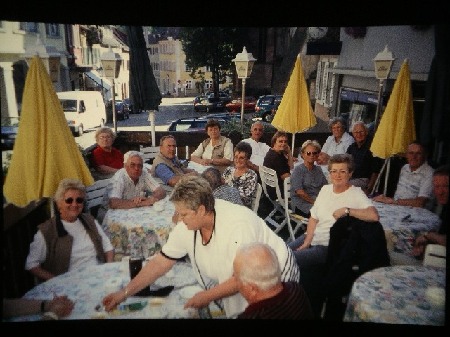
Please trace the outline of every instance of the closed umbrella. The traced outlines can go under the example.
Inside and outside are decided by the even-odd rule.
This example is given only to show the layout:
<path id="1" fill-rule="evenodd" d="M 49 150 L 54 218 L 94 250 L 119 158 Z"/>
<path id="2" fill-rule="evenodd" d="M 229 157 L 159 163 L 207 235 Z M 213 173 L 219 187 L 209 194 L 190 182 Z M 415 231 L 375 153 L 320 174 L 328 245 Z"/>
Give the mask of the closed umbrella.
<path id="1" fill-rule="evenodd" d="M 370 149 L 375 156 L 385 159 L 385 163 L 382 170 L 387 167 L 385 178 L 386 179 L 385 188 L 386 193 L 388 174 L 389 174 L 389 162 L 391 157 L 398 154 L 405 153 L 409 144 L 416 139 L 412 92 L 409 66 L 406 58 L 402 65 L 379 125 L 375 133 Z"/>
<path id="2" fill-rule="evenodd" d="M 292 152 L 294 151 L 295 135 L 298 132 L 302 132 L 314 126 L 317 122 L 311 104 L 302 66 L 300 55 L 298 55 L 293 70 L 279 106 L 274 118 L 271 124 L 280 130 L 294 134 L 292 135 Z"/>
<path id="3" fill-rule="evenodd" d="M 156 146 L 155 142 L 155 117 L 154 112 L 157 111 L 162 100 L 162 96 L 153 73 L 150 63 L 148 55 L 142 27 L 140 26 L 128 26 L 126 27 L 130 51 L 130 91 L 132 101 L 135 107 L 141 110 L 149 111 L 149 119 L 151 127 L 152 146 Z"/>
<path id="4" fill-rule="evenodd" d="M 62 107 L 54 89 L 51 80 L 41 59 L 36 55 L 32 60 L 26 79 L 23 95 L 22 111 L 10 166 L 8 172 L 4 186 L 4 195 L 7 201 L 20 207 L 26 207 L 30 202 L 47 197 L 53 197 L 59 183 L 64 178 L 73 178 L 78 179 L 87 186 L 93 184 L 94 180 L 84 160 L 67 123 Z"/>

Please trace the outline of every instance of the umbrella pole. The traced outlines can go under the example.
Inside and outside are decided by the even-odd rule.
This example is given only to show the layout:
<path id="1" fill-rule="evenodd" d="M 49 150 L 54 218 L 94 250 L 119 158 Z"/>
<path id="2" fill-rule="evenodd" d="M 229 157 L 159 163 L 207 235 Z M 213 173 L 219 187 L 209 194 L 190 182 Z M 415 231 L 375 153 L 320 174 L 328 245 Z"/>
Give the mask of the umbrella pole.
<path id="1" fill-rule="evenodd" d="M 387 162 L 385 178 L 384 189 L 384 193 L 382 194 L 386 195 L 387 191 L 388 177 L 390 169 L 390 161 L 391 157 L 389 157 L 388 159 L 387 157 Z"/>
<path id="2" fill-rule="evenodd" d="M 372 190 L 371 192 L 372 196 L 378 188 L 380 183 L 382 173 L 383 173 L 386 167 L 388 159 L 385 159 L 385 162 L 384 162 L 382 167 L 377 178 Z"/>
<path id="3" fill-rule="evenodd" d="M 291 150 L 292 152 L 292 156 L 294 156 L 294 152 L 295 138 L 295 133 L 293 133 L 292 136 L 292 146 Z"/>
<path id="4" fill-rule="evenodd" d="M 156 145 L 155 127 L 155 115 L 154 110 L 149 110 L 149 114 L 148 121 L 150 121 L 151 128 L 151 132 L 152 146 L 155 147 Z"/>

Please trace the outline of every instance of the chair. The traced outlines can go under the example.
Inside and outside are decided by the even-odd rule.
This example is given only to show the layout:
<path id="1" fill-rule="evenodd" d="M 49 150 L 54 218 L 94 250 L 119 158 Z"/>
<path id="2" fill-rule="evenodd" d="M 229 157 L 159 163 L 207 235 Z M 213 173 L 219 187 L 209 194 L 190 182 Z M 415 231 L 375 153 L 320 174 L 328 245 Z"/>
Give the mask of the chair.
<path id="1" fill-rule="evenodd" d="M 257 213 L 259 206 L 260 199 L 262 195 L 262 187 L 260 183 L 257 183 L 256 190 L 254 195 L 252 199 L 251 209 L 256 213 Z"/>
<path id="2" fill-rule="evenodd" d="M 446 247 L 438 244 L 427 244 L 424 255 L 423 264 L 425 266 L 432 266 L 445 268 L 446 266 Z"/>
<path id="3" fill-rule="evenodd" d="M 308 219 L 304 217 L 293 212 L 293 208 L 291 202 L 290 190 L 291 188 L 291 177 L 286 177 L 283 182 L 284 186 L 284 207 L 287 220 L 291 225 L 289 227 L 291 236 L 294 241 L 295 236 L 299 230 L 305 231 L 308 221 Z M 295 222 L 295 227 L 292 228 L 292 222 Z"/>
<path id="4" fill-rule="evenodd" d="M 160 147 L 158 146 L 153 146 L 145 147 L 141 145 L 140 146 L 140 152 L 143 153 L 144 161 L 146 163 L 152 164 L 153 160 L 160 151 Z"/>
<path id="5" fill-rule="evenodd" d="M 111 177 L 110 179 L 106 179 L 100 180 L 95 181 L 93 185 L 86 187 L 86 210 L 95 216 L 97 212 L 99 207 L 103 204 L 103 197 L 108 186 L 111 181 Z"/>
<path id="6" fill-rule="evenodd" d="M 260 166 L 259 170 L 263 191 L 268 200 L 273 204 L 273 210 L 268 214 L 264 220 L 270 225 L 275 228 L 274 232 L 277 233 L 287 225 L 290 236 L 289 240 L 295 240 L 295 234 L 290 222 L 290 218 L 287 217 L 287 213 L 285 209 L 285 202 L 284 198 L 281 193 L 278 182 L 278 178 L 275 170 L 269 168 L 264 166 Z M 276 199 L 272 199 L 269 191 L 268 187 L 274 188 L 276 192 Z M 280 220 L 283 219 L 280 223 L 276 220 Z"/>

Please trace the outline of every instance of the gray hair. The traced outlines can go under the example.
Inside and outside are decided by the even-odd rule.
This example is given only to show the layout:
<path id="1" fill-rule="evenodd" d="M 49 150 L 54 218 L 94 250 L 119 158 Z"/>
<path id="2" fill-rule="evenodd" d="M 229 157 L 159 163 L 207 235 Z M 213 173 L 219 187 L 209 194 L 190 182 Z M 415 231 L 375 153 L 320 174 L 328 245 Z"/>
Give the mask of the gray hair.
<path id="1" fill-rule="evenodd" d="M 277 256 L 274 250 L 267 244 L 259 242 L 253 242 L 251 243 L 243 244 L 237 250 L 235 258 L 241 258 L 243 262 L 240 267 L 239 273 L 236 276 L 242 283 L 254 283 L 262 290 L 268 290 L 281 282 L 281 270 Z"/>
<path id="2" fill-rule="evenodd" d="M 112 138 L 113 142 L 115 140 L 116 136 L 116 135 L 112 129 L 108 127 L 100 127 L 100 128 L 96 130 L 95 135 L 95 139 L 98 143 L 98 136 L 99 138 L 100 134 L 105 133 L 109 134 Z"/>
<path id="3" fill-rule="evenodd" d="M 331 119 L 329 123 L 329 127 L 331 131 L 332 126 L 333 126 L 338 123 L 340 123 L 345 131 L 347 128 L 345 121 L 342 117 L 336 117 L 332 119 Z"/>
<path id="4" fill-rule="evenodd" d="M 352 173 L 354 169 L 354 165 L 353 156 L 350 154 L 344 153 L 346 154 L 336 154 L 330 157 L 328 165 L 328 170 L 330 171 L 333 164 L 339 163 L 343 163 L 347 164 L 348 169 L 350 173 Z"/>
<path id="5" fill-rule="evenodd" d="M 301 149 L 301 153 L 304 153 L 307 146 L 314 146 L 320 153 L 321 149 L 321 146 L 317 140 L 307 140 L 302 144 Z"/>
<path id="6" fill-rule="evenodd" d="M 363 126 L 363 127 L 366 132 L 367 133 L 368 133 L 368 129 L 366 125 L 363 121 L 357 121 L 353 123 L 351 127 L 351 131 L 353 132 L 355 126 L 359 125 Z"/>
<path id="7" fill-rule="evenodd" d="M 200 176 L 187 176 L 185 175 L 177 182 L 170 196 L 169 200 L 173 202 L 181 202 L 189 209 L 196 211 L 202 205 L 204 206 L 207 212 L 213 211 L 215 203 L 212 188 L 207 180 Z"/>
<path id="8" fill-rule="evenodd" d="M 208 181 L 213 191 L 220 186 L 223 185 L 221 172 L 216 168 L 214 167 L 209 167 L 204 171 L 202 172 L 201 177 L 202 177 Z"/>
<path id="9" fill-rule="evenodd" d="M 124 155 L 124 164 L 126 164 L 129 158 L 130 159 L 136 156 L 140 158 L 141 158 L 142 162 L 144 162 L 143 154 L 141 152 L 132 150 L 127 152 Z"/>
<path id="10" fill-rule="evenodd" d="M 64 199 L 64 194 L 69 190 L 76 190 L 80 191 L 84 196 L 86 193 L 86 188 L 80 180 L 71 178 L 66 178 L 61 180 L 58 186 L 54 196 L 54 200 L 56 201 L 60 201 Z"/>

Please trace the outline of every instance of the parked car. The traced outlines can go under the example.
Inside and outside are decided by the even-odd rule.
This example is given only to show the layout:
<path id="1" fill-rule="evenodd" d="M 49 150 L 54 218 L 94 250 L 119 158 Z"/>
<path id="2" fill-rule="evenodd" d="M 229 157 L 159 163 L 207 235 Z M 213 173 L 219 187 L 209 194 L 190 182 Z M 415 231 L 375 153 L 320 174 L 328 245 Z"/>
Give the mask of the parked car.
<path id="1" fill-rule="evenodd" d="M 253 119 L 266 121 L 267 122 L 271 122 L 278 106 L 282 99 L 282 95 L 264 95 L 259 97 L 256 103 L 255 112 Z"/>
<path id="2" fill-rule="evenodd" d="M 239 112 L 241 111 L 242 99 L 240 98 L 238 99 L 232 100 L 232 101 L 226 104 L 226 110 L 229 112 Z M 256 104 L 256 100 L 255 98 L 251 96 L 247 96 L 244 100 L 244 112 L 254 112 L 255 110 Z"/>
<path id="3" fill-rule="evenodd" d="M 204 112 L 208 113 L 213 112 L 223 112 L 225 108 L 225 102 L 221 100 L 218 98 L 211 97 L 213 98 L 206 98 L 202 99 L 197 103 L 194 104 L 194 111 L 199 112 Z"/>
<path id="4" fill-rule="evenodd" d="M 226 104 L 232 101 L 232 100 L 231 96 L 227 93 L 223 91 L 219 91 L 218 94 L 218 98 L 223 102 Z M 208 99 L 209 98 L 214 98 L 214 94 L 215 93 L 211 92 L 206 95 Z"/>
<path id="5" fill-rule="evenodd" d="M 206 124 L 209 119 L 214 119 L 218 120 L 221 125 L 223 125 L 227 122 L 232 120 L 240 122 L 240 116 L 236 114 L 222 113 L 212 114 L 204 116 L 198 117 L 194 117 L 182 118 L 172 121 L 168 128 L 168 131 L 185 131 L 189 132 L 196 131 L 205 131 Z"/>
<path id="6" fill-rule="evenodd" d="M 14 146 L 15 140 L 17 136 L 18 126 L 1 126 L 1 150 L 12 150 Z"/>
<path id="7" fill-rule="evenodd" d="M 141 112 L 140 110 L 135 108 L 130 98 L 125 98 L 123 101 L 126 106 L 128 109 L 130 114 L 136 114 Z"/>
<path id="8" fill-rule="evenodd" d="M 126 104 L 121 100 L 115 100 L 115 104 L 116 116 L 117 120 L 122 120 L 129 119 L 130 112 Z M 111 122 L 113 121 L 112 110 L 112 102 L 111 100 L 108 104 L 107 109 L 108 121 Z"/>

